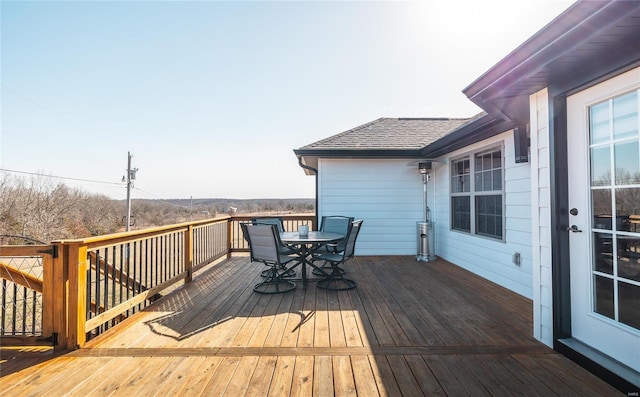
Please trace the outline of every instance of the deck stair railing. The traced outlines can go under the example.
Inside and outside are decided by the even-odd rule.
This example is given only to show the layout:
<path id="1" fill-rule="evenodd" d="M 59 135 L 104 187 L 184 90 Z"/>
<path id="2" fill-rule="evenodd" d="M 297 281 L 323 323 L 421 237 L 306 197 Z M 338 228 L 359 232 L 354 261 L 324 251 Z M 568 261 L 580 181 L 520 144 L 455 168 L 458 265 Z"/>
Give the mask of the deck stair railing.
<path id="1" fill-rule="evenodd" d="M 82 346 L 89 340 L 147 306 L 167 292 L 179 287 L 180 282 L 190 282 L 195 272 L 217 260 L 234 252 L 249 251 L 241 232 L 240 223 L 251 221 L 249 216 L 221 216 L 213 219 L 81 239 L 57 241 L 47 246 L 0 246 L 0 273 L 3 285 L 0 344 L 21 344 L 52 343 L 58 350 L 73 349 Z M 285 229 L 296 230 L 299 224 L 308 224 L 315 228 L 315 217 L 311 215 L 284 215 Z M 16 263 L 29 263 L 19 267 Z"/>

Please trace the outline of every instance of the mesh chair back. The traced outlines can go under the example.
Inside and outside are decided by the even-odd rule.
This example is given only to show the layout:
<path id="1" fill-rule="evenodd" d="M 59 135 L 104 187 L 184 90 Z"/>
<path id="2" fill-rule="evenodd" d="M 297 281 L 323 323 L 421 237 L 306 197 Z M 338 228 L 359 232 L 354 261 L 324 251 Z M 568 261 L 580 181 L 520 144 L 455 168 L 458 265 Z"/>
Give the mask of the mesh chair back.
<path id="1" fill-rule="evenodd" d="M 346 235 L 348 230 L 349 225 L 353 222 L 354 217 L 338 216 L 323 216 L 321 223 L 320 231 L 338 233 Z"/>
<path id="2" fill-rule="evenodd" d="M 255 225 L 243 224 L 243 229 L 247 234 L 250 247 L 251 259 L 255 261 L 270 263 L 279 263 L 278 240 L 279 234 L 275 225 L 269 225 L 259 224 Z"/>
<path id="3" fill-rule="evenodd" d="M 363 222 L 362 220 L 357 220 L 352 222 L 350 231 L 345 243 L 344 258 L 345 259 L 353 257 L 355 250 L 355 246 L 356 240 Z"/>
<path id="4" fill-rule="evenodd" d="M 323 216 L 321 223 L 320 231 L 338 233 L 347 236 L 352 223 L 354 219 L 353 217 L 339 216 Z M 346 238 L 338 243 L 336 247 L 335 251 L 338 252 L 344 251 L 346 243 Z"/>
<path id="5" fill-rule="evenodd" d="M 272 225 L 276 225 L 280 233 L 284 232 L 284 223 L 282 217 L 265 217 L 263 218 L 252 218 L 251 222 L 255 225 L 261 224 Z"/>

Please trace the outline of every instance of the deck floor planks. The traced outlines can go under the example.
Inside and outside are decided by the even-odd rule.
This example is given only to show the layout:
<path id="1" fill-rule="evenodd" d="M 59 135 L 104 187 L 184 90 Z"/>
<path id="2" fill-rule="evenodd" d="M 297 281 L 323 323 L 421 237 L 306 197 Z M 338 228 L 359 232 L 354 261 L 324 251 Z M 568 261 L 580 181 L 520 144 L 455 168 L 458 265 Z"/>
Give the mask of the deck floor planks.
<path id="1" fill-rule="evenodd" d="M 232 376 L 240 363 L 241 357 L 233 356 L 223 358 L 222 362 L 217 366 L 205 386 L 203 392 L 204 395 L 218 396 L 222 396 L 225 392 Z"/>
<path id="2" fill-rule="evenodd" d="M 294 294 L 290 293 L 286 293 L 279 301 L 278 309 L 271 327 L 264 343 L 264 347 L 280 347 L 283 335 L 286 330 L 286 326 L 291 309 L 291 305 L 293 301 Z"/>
<path id="3" fill-rule="evenodd" d="M 277 356 L 260 356 L 256 368 L 249 382 L 246 395 L 251 396 L 265 396 L 267 395 L 276 366 L 277 362 Z"/>
<path id="4" fill-rule="evenodd" d="M 360 273 L 360 277 L 366 284 L 362 287 L 367 293 L 369 297 L 369 303 L 374 305 L 382 320 L 392 340 L 392 344 L 396 346 L 409 346 L 410 342 L 408 338 L 395 317 L 393 312 L 386 303 L 389 299 L 388 293 L 383 284 L 381 285 L 376 282 L 374 277 L 370 275 L 377 273 L 375 270 L 372 272 L 364 272 Z"/>
<path id="5" fill-rule="evenodd" d="M 405 359 L 423 394 L 431 396 L 441 395 L 445 395 L 443 390 L 437 379 L 433 374 L 427 363 L 423 360 L 422 356 L 416 355 L 407 355 Z"/>
<path id="6" fill-rule="evenodd" d="M 333 356 L 332 358 L 334 375 L 333 375 L 335 395 L 340 396 L 356 396 L 356 387 L 351 364 L 350 356 L 340 356 Z"/>
<path id="7" fill-rule="evenodd" d="M 386 356 L 368 356 L 370 362 L 375 383 L 380 396 L 386 397 L 387 396 L 399 396 L 401 393 Z"/>
<path id="8" fill-rule="evenodd" d="M 480 382 L 490 395 L 501 396 L 510 394 L 508 389 L 488 370 L 485 367 L 482 363 L 482 358 L 475 355 L 466 355 L 462 361 L 462 367 L 460 370 L 467 372 Z"/>
<path id="9" fill-rule="evenodd" d="M 268 392 L 268 396 L 273 397 L 277 397 L 290 395 L 296 358 L 293 356 L 279 356 L 277 359 L 273 375 Z"/>
<path id="10" fill-rule="evenodd" d="M 10 381 L 10 390 L 40 394 L 57 383 L 61 395 L 170 395 L 352 395 L 374 396 L 459 394 L 482 395 L 552 395 L 581 394 L 610 395 L 616 391 L 564 357 L 534 341 L 530 330 L 522 325 L 532 322 L 531 302 L 443 261 L 424 264 L 407 257 L 357 257 L 347 265 L 348 276 L 358 281 L 358 288 L 348 291 L 329 291 L 318 289 L 312 281 L 306 290 L 299 285 L 291 294 L 259 295 L 252 291 L 262 269 L 244 256 L 216 264 L 211 271 L 200 271 L 193 283 L 183 286 L 146 309 L 93 340 L 80 353 L 51 358 L 47 363 L 20 370 L 21 366 L 0 364 L 2 390 Z M 14 373 L 4 374 L 5 368 L 16 368 Z"/>
<path id="11" fill-rule="evenodd" d="M 376 382 L 372 381 L 373 377 L 373 371 L 369 360 L 367 356 L 351 356 L 351 366 L 355 383 L 355 387 L 358 395 L 365 396 L 377 396 L 380 394 L 377 387 Z"/>
<path id="12" fill-rule="evenodd" d="M 292 385 L 290 393 L 291 396 L 312 396 L 313 390 L 314 356 L 297 356 L 295 359 L 295 364 L 294 368 Z"/>
<path id="13" fill-rule="evenodd" d="M 359 325 L 359 323 L 356 318 L 357 316 L 349 294 L 345 293 L 337 294 L 340 307 L 340 313 L 342 317 L 342 320 L 345 337 L 346 346 L 351 347 L 358 347 L 363 346 L 362 335 L 364 331 Z"/>
<path id="14" fill-rule="evenodd" d="M 396 382 L 400 391 L 401 395 L 410 396 L 417 396 L 422 395 L 422 391 L 404 357 L 400 355 L 388 355 L 387 359 Z"/>
<path id="15" fill-rule="evenodd" d="M 315 329 L 315 319 L 317 288 L 312 284 L 310 284 L 305 292 L 304 301 L 300 315 L 299 333 L 297 345 L 299 347 L 314 347 Z"/>
<path id="16" fill-rule="evenodd" d="M 316 356 L 314 366 L 313 391 L 313 396 L 324 397 L 334 396 L 334 375 L 333 364 L 331 356 Z"/>
<path id="17" fill-rule="evenodd" d="M 184 378 L 177 388 L 167 391 L 166 393 L 158 391 L 155 395 L 166 396 L 174 395 L 177 396 L 195 396 L 203 394 L 210 380 L 216 372 L 218 367 L 224 362 L 224 357 L 203 357 L 199 359 L 190 358 L 190 365 L 185 370 L 189 374 L 188 378 Z"/>
<path id="18" fill-rule="evenodd" d="M 327 292 L 324 290 L 318 290 L 315 292 L 316 296 L 316 307 L 314 315 L 315 324 L 314 325 L 315 332 L 314 333 L 314 347 L 330 347 L 329 328 L 329 318 L 327 296 Z"/>
<path id="19" fill-rule="evenodd" d="M 242 356 L 234 372 L 229 381 L 226 389 L 224 393 L 230 396 L 244 396 L 247 392 L 250 385 L 250 382 L 256 370 L 260 357 L 254 356 Z"/>
<path id="20" fill-rule="evenodd" d="M 325 291 L 328 303 L 327 307 L 329 319 L 329 329 L 330 347 L 347 347 L 343 321 L 338 296 L 334 291 Z"/>

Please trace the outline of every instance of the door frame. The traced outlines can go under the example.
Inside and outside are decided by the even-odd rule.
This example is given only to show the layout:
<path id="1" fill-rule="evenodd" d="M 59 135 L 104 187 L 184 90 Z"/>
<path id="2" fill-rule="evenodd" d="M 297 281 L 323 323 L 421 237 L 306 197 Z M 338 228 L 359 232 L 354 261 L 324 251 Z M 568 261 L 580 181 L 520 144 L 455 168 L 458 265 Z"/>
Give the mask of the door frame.
<path id="1" fill-rule="evenodd" d="M 607 356 L 573 338 L 571 328 L 570 248 L 569 234 L 567 230 L 570 225 L 568 201 L 568 160 L 566 155 L 568 146 L 567 133 L 567 97 L 639 66 L 640 60 L 619 67 L 612 58 L 611 64 L 604 63 L 582 75 L 574 75 L 572 81 L 557 81 L 548 83 L 549 156 L 550 180 L 550 210 L 552 301 L 553 335 L 553 348 L 622 391 L 635 390 L 640 387 L 640 375 L 629 370 Z"/>

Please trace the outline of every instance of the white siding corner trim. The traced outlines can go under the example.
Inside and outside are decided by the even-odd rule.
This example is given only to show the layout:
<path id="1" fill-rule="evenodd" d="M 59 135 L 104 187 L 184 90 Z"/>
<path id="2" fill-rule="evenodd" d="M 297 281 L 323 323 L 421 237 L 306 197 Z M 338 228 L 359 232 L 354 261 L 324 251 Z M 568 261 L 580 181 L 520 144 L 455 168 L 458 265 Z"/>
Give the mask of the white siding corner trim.
<path id="1" fill-rule="evenodd" d="M 531 210 L 533 281 L 533 337 L 551 347 L 553 344 L 553 332 L 551 252 L 551 234 L 550 191 L 549 124 L 548 92 L 546 88 L 530 96 L 531 164 Z"/>

